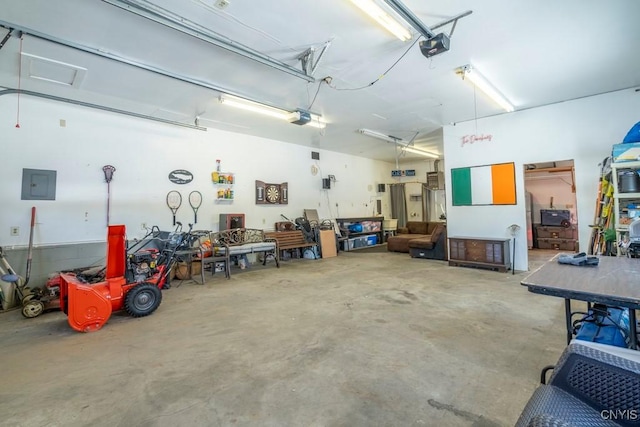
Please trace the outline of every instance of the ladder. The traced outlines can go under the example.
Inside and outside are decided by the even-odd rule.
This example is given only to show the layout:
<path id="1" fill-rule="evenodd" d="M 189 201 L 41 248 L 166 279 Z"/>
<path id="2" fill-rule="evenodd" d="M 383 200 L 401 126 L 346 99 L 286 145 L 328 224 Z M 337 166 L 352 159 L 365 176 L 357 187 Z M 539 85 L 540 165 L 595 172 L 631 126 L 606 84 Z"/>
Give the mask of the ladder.
<path id="1" fill-rule="evenodd" d="M 606 249 L 605 231 L 612 227 L 613 208 L 614 200 L 614 186 L 612 180 L 611 157 L 606 157 L 600 165 L 601 169 L 598 190 L 598 194 L 596 200 L 594 218 L 593 224 L 591 225 L 592 231 L 588 251 L 590 255 L 596 255 L 604 253 Z"/>

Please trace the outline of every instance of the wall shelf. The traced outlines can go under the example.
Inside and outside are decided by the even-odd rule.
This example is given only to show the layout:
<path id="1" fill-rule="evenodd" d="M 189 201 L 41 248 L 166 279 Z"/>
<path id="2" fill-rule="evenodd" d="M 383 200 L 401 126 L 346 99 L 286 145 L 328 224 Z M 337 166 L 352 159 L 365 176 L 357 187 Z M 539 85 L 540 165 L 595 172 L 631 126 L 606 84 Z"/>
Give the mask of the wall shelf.
<path id="1" fill-rule="evenodd" d="M 375 244 L 383 244 L 383 217 L 358 217 L 356 218 L 337 218 L 336 221 L 343 236 L 341 240 L 342 244 L 342 250 L 347 251 L 372 246 L 367 239 L 368 236 L 375 236 Z M 362 231 L 351 231 L 349 227 L 359 225 L 362 227 Z"/>
<path id="2" fill-rule="evenodd" d="M 621 241 L 624 236 L 628 234 L 629 224 L 634 218 L 629 217 L 629 212 L 626 205 L 634 199 L 636 204 L 640 204 L 640 192 L 621 192 L 619 184 L 619 172 L 629 170 L 637 174 L 640 169 L 640 161 L 631 161 L 629 162 L 615 162 L 611 164 L 613 192 L 614 226 L 616 234 L 616 240 L 615 244 L 616 252 L 618 256 L 622 255 L 621 247 L 617 243 Z"/>
<path id="3" fill-rule="evenodd" d="M 233 173 L 216 171 L 212 173 L 212 183 L 214 186 L 214 194 L 216 203 L 229 203 L 233 201 L 234 197 L 234 192 L 233 188 L 235 181 L 235 176 Z"/>

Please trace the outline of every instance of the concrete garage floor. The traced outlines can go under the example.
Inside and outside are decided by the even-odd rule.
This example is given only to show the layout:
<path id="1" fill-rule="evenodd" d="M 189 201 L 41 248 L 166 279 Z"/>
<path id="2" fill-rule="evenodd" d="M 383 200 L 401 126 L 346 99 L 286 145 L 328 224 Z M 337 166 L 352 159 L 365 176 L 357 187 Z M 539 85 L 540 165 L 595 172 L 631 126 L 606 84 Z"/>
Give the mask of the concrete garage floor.
<path id="1" fill-rule="evenodd" d="M 163 303 L 153 315 L 135 320 L 119 312 L 98 332 L 86 334 L 71 330 L 62 312 L 47 313 L 35 319 L 24 319 L 16 309 L 0 315 L 0 425 L 7 426 L 405 426 L 512 426 L 538 383 L 540 368 L 557 360 L 565 345 L 562 299 L 531 294 L 519 283 L 528 273 L 509 274 L 448 266 L 446 262 L 412 259 L 406 254 L 352 252 L 323 260 L 294 260 L 282 262 L 279 270 L 272 264 L 233 271 L 231 281 L 218 273 L 205 285 L 173 281 L 174 287 L 163 292 Z M 533 268 L 554 254 L 545 251 L 530 262 Z"/>

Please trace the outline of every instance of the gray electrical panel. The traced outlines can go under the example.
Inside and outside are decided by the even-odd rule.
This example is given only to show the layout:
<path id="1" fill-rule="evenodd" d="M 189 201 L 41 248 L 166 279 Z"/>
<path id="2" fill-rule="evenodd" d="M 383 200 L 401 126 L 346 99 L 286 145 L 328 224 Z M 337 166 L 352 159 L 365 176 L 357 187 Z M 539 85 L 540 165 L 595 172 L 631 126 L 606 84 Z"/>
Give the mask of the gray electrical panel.
<path id="1" fill-rule="evenodd" d="M 57 171 L 52 170 L 23 169 L 22 182 L 22 187 L 21 200 L 55 200 L 56 190 L 56 179 Z"/>

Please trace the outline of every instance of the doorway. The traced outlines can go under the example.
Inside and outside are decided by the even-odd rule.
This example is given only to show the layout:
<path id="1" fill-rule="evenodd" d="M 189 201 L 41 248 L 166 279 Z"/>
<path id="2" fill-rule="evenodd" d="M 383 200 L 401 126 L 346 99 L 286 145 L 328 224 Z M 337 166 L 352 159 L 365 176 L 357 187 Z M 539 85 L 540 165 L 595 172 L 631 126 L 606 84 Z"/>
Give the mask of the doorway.
<path id="1" fill-rule="evenodd" d="M 524 164 L 524 178 L 527 224 L 527 242 L 529 251 L 550 251 L 551 255 L 555 252 L 579 252 L 576 193 L 574 166 L 574 160 L 559 160 L 547 162 Z"/>

